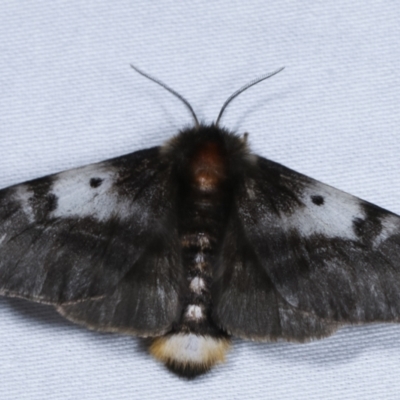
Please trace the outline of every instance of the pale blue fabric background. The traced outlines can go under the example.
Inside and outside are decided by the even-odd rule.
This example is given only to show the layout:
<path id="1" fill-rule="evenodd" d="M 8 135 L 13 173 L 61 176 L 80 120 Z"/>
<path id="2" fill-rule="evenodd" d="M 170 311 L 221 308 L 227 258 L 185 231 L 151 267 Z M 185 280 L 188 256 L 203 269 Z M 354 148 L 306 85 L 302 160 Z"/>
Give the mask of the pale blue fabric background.
<path id="1" fill-rule="evenodd" d="M 186 109 L 169 94 L 133 72 L 128 65 L 134 63 L 167 83 L 188 98 L 201 119 L 209 122 L 215 119 L 224 100 L 241 85 L 263 73 L 285 66 L 285 71 L 245 93 L 228 108 L 223 120 L 225 125 L 240 132 L 248 131 L 253 149 L 265 156 L 400 214 L 400 45 L 400 4 L 392 1 L 223 1 L 209 2 L 143 1 L 41 1 L 3 0 L 0 6 L 0 187 L 119 155 L 162 142 L 191 120 Z M 226 364 L 197 380 L 189 382 L 176 377 L 152 360 L 139 340 L 129 337 L 91 332 L 67 322 L 50 308 L 18 300 L 0 298 L 0 395 L 1 399 L 236 399 L 398 399 L 400 391 L 400 325 L 382 325 L 344 328 L 328 339 L 303 345 L 285 343 L 259 344 L 236 341 Z"/>

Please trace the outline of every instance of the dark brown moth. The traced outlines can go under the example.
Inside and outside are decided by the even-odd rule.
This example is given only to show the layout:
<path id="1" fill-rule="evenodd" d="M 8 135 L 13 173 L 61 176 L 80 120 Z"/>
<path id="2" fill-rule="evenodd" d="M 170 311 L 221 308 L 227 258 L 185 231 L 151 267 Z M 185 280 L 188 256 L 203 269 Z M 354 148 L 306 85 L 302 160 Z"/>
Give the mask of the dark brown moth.
<path id="1" fill-rule="evenodd" d="M 174 371 L 185 376 L 194 376 L 204 372 L 223 360 L 232 336 L 261 341 L 281 339 L 300 342 L 328 336 L 343 324 L 398 321 L 400 316 L 400 217 L 390 212 L 300 174 L 283 166 L 251 153 L 245 136 L 241 137 L 219 126 L 220 117 L 230 101 L 247 88 L 271 75 L 252 82 L 233 94 L 224 105 L 215 124 L 200 124 L 187 101 L 167 86 L 135 68 L 139 73 L 160 84 L 184 102 L 194 116 L 195 126 L 181 131 L 164 145 L 139 151 L 114 159 L 27 182 L 0 191 L 0 294 L 54 305 L 57 310 L 68 319 L 96 330 L 117 332 L 153 338 L 149 351 Z"/>

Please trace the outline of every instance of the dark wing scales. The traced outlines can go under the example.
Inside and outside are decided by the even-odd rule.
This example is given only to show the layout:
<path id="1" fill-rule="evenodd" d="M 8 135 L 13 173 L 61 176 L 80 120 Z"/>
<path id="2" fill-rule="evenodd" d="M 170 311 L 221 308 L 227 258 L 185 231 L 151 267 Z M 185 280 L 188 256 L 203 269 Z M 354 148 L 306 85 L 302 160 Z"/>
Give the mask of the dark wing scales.
<path id="1" fill-rule="evenodd" d="M 105 316 L 114 313 L 106 328 L 121 327 L 146 334 L 162 331 L 170 327 L 180 313 L 178 294 L 183 279 L 180 255 L 175 249 L 180 248 L 175 219 L 174 185 L 170 178 L 170 168 L 161 159 L 158 148 L 152 148 L 115 159 L 42 178 L 0 191 L 0 294 L 15 296 L 66 307 L 62 312 L 72 315 L 80 303 L 79 319 L 84 323 L 88 318 L 90 324 L 105 327 Z M 122 311 L 136 306 L 133 318 Z M 155 292 L 166 301 L 148 300 Z M 149 311 L 156 301 L 158 305 L 157 312 Z M 92 305 L 83 312 L 84 304 Z M 120 295 L 128 292 L 130 296 L 124 297 Z M 150 253 L 151 257 L 143 261 Z"/>
<path id="2" fill-rule="evenodd" d="M 253 248 L 244 235 L 243 228 L 238 220 L 232 219 L 225 238 L 218 262 L 217 274 L 213 286 L 213 299 L 214 303 L 213 318 L 217 325 L 232 335 L 246 339 L 257 340 L 272 340 L 283 339 L 295 341 L 306 341 L 312 338 L 318 338 L 330 335 L 337 329 L 338 324 L 323 320 L 312 314 L 303 312 L 293 307 L 285 301 L 276 289 L 268 275 L 264 270 Z"/>
<path id="3" fill-rule="evenodd" d="M 249 170 L 236 195 L 235 231 L 240 232 L 240 236 L 229 241 L 229 235 L 225 240 L 222 251 L 234 252 L 235 245 L 238 250 L 229 265 L 225 265 L 227 255 L 222 257 L 218 265 L 219 279 L 216 283 L 217 290 L 215 313 L 215 320 L 234 334 L 239 333 L 243 337 L 271 338 L 276 336 L 293 340 L 324 336 L 333 332 L 336 327 L 346 323 L 400 321 L 400 218 L 394 214 L 265 159 L 258 158 L 257 165 Z M 228 312 L 235 313 L 223 296 L 231 298 L 241 315 L 255 314 L 257 321 L 252 324 L 247 320 L 231 317 L 228 321 L 223 314 Z M 246 272 L 232 280 L 231 289 L 217 283 L 234 276 L 231 265 L 241 265 Z M 247 294 L 239 289 L 239 284 L 246 279 L 253 281 L 253 295 L 250 283 Z M 239 252 L 252 253 L 252 263 Z M 242 297 L 241 305 L 233 299 Z"/>
<path id="4" fill-rule="evenodd" d="M 58 307 L 58 311 L 67 318 L 74 322 L 86 325 L 90 328 L 127 333 L 138 333 L 142 336 L 152 336 L 164 334 L 171 326 L 171 321 L 175 321 L 179 318 L 181 309 L 176 293 L 180 288 L 176 281 L 181 272 L 177 263 L 177 255 L 171 250 L 177 247 L 174 240 L 155 240 L 141 255 L 140 257 L 117 285 L 113 293 L 103 297 L 96 299 L 67 304 Z"/>

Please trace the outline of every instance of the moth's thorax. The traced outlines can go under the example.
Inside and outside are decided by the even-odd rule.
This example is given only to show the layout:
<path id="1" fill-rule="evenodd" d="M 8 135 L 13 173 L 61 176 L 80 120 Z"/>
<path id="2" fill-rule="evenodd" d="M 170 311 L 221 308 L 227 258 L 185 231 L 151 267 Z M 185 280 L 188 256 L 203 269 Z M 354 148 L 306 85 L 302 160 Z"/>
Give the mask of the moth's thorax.
<path id="1" fill-rule="evenodd" d="M 227 167 L 226 162 L 226 158 L 221 144 L 214 141 L 207 141 L 194 153 L 189 166 L 191 172 L 193 185 L 199 190 L 208 192 L 209 191 L 217 190 L 220 185 L 226 178 Z"/>

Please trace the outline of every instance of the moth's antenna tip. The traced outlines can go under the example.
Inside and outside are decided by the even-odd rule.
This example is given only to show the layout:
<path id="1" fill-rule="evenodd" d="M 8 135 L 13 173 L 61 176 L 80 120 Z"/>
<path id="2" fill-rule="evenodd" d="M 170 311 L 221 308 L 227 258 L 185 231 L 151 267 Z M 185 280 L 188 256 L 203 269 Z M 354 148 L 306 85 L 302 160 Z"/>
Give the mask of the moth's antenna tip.
<path id="1" fill-rule="evenodd" d="M 282 71 L 285 67 L 282 67 L 271 73 L 265 74 L 251 81 L 236 91 L 225 101 L 216 120 L 215 125 L 218 126 L 222 116 L 225 110 L 230 103 L 239 95 L 246 90 L 255 85 L 277 74 Z"/>
<path id="2" fill-rule="evenodd" d="M 200 124 L 196 115 L 192 107 L 186 99 L 181 95 L 164 83 L 163 82 L 144 72 L 137 67 L 132 64 L 130 64 L 131 68 L 141 75 L 159 85 L 168 91 L 173 95 L 183 102 L 190 112 L 194 120 L 196 128 L 197 128 L 201 125 Z"/>
<path id="3" fill-rule="evenodd" d="M 130 67 L 137 72 L 141 71 L 135 66 L 136 65 L 131 64 L 130 63 Z"/>

